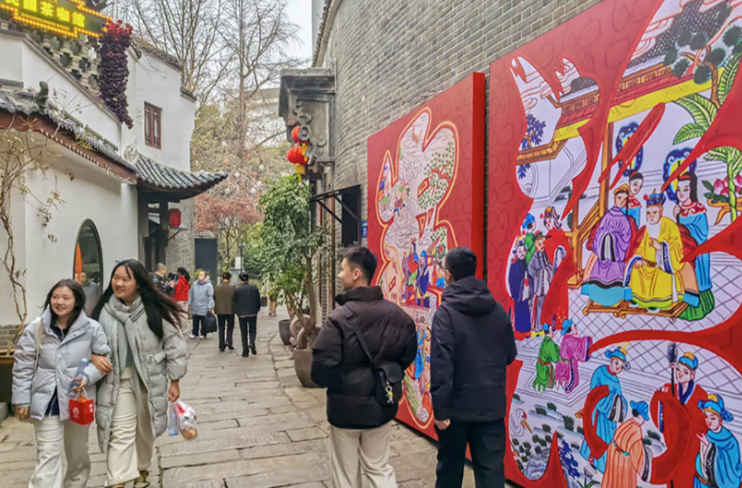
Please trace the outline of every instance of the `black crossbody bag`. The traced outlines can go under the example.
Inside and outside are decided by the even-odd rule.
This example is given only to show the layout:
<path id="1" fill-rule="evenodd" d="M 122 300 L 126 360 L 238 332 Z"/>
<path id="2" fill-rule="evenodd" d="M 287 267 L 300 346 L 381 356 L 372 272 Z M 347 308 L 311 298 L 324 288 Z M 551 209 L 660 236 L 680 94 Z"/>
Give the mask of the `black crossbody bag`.
<path id="1" fill-rule="evenodd" d="M 357 338 L 360 346 L 370 363 L 375 382 L 375 398 L 380 405 L 385 406 L 389 406 L 398 404 L 402 396 L 402 381 L 404 377 L 404 373 L 401 367 L 398 363 L 391 363 L 380 366 L 371 354 L 356 317 L 347 305 L 343 309 L 343 314 Z"/>

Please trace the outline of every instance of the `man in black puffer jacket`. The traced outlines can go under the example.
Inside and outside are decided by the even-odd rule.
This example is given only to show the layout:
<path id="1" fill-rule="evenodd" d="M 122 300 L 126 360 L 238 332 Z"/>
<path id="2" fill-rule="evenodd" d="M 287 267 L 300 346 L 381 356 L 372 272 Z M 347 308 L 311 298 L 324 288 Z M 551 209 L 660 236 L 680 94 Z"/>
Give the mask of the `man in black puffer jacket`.
<path id="1" fill-rule="evenodd" d="M 443 293 L 441 303 L 434 316 L 432 327 L 431 366 L 431 389 L 436 431 L 439 437 L 439 446 L 436 488 L 458 488 L 462 486 L 467 445 L 470 445 L 477 488 L 504 488 L 504 472 L 506 396 L 506 368 L 515 360 L 517 352 L 512 328 L 508 313 L 493 297 L 485 282 L 475 277 L 477 263 L 475 254 L 469 249 L 460 247 L 450 250 L 445 258 L 444 273 L 447 285 Z"/>
<path id="2" fill-rule="evenodd" d="M 331 313 L 313 346 L 312 379 L 319 385 L 327 388 L 327 414 L 330 425 L 332 488 L 357 488 L 362 463 L 363 474 L 371 488 L 397 487 L 394 469 L 389 463 L 391 423 L 399 409 L 396 403 L 382 405 L 375 396 L 376 380 L 370 361 L 358 341 L 355 329 L 360 330 L 377 367 L 396 371 L 401 382 L 404 372 L 414 360 L 417 351 L 416 330 L 413 320 L 397 305 L 384 300 L 381 288 L 370 285 L 377 266 L 377 259 L 367 248 L 357 247 L 345 253 L 339 278 L 345 291 L 335 299 L 340 306 Z"/>

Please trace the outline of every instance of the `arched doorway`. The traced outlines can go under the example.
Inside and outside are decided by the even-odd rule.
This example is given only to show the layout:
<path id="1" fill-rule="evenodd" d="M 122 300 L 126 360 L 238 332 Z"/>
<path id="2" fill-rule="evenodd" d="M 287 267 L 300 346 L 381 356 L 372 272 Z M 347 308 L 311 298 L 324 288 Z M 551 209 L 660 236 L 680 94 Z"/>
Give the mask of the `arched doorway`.
<path id="1" fill-rule="evenodd" d="M 86 298 L 85 311 L 87 315 L 91 314 L 101 295 L 103 282 L 103 265 L 101 245 L 99 235 L 94 223 L 90 220 L 85 220 L 81 226 L 78 235 L 75 248 L 74 264 L 73 275 L 75 280 L 82 285 Z"/>

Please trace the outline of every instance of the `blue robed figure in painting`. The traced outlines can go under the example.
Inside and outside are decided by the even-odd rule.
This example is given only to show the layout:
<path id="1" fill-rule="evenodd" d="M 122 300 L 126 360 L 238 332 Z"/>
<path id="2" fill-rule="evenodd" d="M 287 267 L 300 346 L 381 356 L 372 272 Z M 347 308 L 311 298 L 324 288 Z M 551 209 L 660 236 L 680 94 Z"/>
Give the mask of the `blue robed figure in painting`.
<path id="1" fill-rule="evenodd" d="M 706 207 L 698 201 L 697 192 L 697 177 L 694 172 L 688 172 L 679 177 L 677 189 L 677 205 L 675 211 L 677 222 L 685 227 L 698 246 L 708 241 L 709 227 Z M 705 316 L 714 309 L 715 303 L 712 288 L 710 264 L 710 254 L 703 254 L 695 258 L 695 272 L 699 296 L 699 302 L 697 306 L 690 306 L 680 317 L 686 320 L 699 320 Z"/>
<path id="2" fill-rule="evenodd" d="M 625 420 L 627 409 L 627 402 L 623 396 L 618 376 L 622 371 L 630 369 L 626 357 L 626 352 L 622 347 L 604 352 L 610 364 L 601 366 L 594 372 L 591 381 L 591 389 L 603 386 L 608 386 L 610 394 L 597 403 L 593 416 L 593 422 L 596 428 L 597 435 L 608 444 L 612 442 L 614 435 L 619 424 Z M 584 439 L 580 451 L 580 455 L 591 463 L 600 473 L 605 473 L 607 458 L 607 452 L 599 458 L 593 458 L 587 443 Z"/>
<path id="3" fill-rule="evenodd" d="M 699 436 L 701 440 L 700 450 L 696 458 L 696 476 L 694 480 L 694 488 L 739 488 L 742 478 L 742 464 L 740 460 L 740 450 L 738 441 L 730 431 L 723 426 L 723 422 L 731 422 L 733 418 L 732 414 L 725 409 L 723 398 L 719 395 L 709 395 L 707 401 L 700 401 L 698 405 L 704 413 L 708 430 L 705 435 Z"/>

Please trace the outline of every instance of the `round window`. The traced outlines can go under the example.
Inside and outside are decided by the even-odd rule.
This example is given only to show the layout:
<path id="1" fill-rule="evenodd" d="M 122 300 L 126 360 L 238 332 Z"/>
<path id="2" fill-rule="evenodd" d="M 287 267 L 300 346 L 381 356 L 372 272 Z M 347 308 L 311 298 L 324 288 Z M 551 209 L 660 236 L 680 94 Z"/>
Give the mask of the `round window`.
<path id="1" fill-rule="evenodd" d="M 74 278 L 83 288 L 86 298 L 85 311 L 88 316 L 90 316 L 98 301 L 102 293 L 103 277 L 102 254 L 99 236 L 96 228 L 92 221 L 86 220 L 82 225 L 79 232 L 76 245 L 74 261 Z"/>

